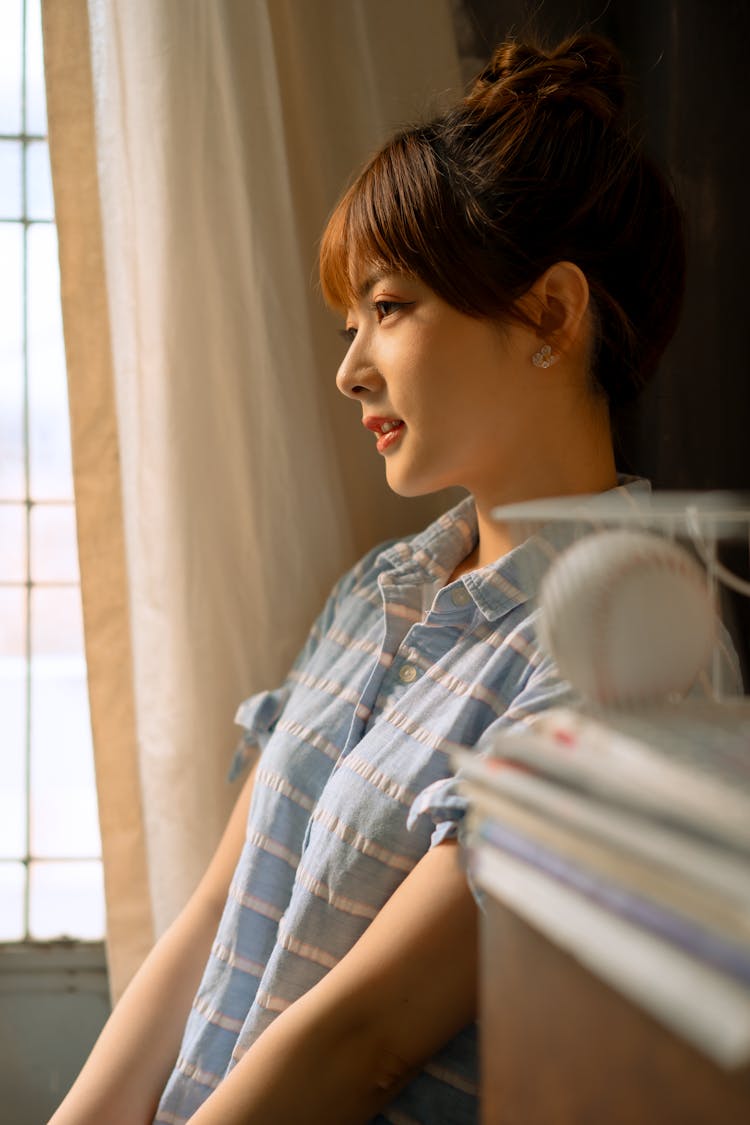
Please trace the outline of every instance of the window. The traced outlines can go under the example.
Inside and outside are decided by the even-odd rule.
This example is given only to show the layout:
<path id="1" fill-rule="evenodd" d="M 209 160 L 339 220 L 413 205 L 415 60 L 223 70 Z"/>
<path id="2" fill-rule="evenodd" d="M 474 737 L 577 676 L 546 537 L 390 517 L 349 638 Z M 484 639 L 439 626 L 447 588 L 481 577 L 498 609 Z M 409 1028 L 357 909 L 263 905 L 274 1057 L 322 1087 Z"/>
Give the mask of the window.
<path id="1" fill-rule="evenodd" d="M 0 941 L 47 940 L 64 937 L 98 941 L 103 936 L 104 919 L 101 863 L 83 641 L 55 227 L 48 153 L 41 34 L 40 0 L 0 0 L 0 716 Z"/>

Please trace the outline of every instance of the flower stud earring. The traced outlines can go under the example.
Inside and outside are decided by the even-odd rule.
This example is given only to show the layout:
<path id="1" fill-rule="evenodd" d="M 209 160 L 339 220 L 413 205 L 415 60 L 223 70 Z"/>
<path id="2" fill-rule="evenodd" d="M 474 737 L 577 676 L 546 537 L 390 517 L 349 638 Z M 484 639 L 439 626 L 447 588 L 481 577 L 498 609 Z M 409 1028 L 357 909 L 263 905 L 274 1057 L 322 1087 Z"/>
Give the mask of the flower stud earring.
<path id="1" fill-rule="evenodd" d="M 553 354 L 551 346 L 545 343 L 538 351 L 533 354 L 532 358 L 532 362 L 536 367 L 546 369 L 556 363 L 559 357 Z"/>

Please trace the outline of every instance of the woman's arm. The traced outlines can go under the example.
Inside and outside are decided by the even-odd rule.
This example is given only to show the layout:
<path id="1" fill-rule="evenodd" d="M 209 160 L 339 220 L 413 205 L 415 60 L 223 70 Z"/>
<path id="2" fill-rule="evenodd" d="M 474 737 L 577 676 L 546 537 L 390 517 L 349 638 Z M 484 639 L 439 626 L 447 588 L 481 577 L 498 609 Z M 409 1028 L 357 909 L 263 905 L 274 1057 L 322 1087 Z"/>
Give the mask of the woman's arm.
<path id="1" fill-rule="evenodd" d="M 463 873 L 456 844 L 448 841 L 427 853 L 393 895 L 355 946 L 321 982 L 278 1016 L 191 1120 L 193 1125 L 313 1125 L 362 1125 L 379 1111 L 438 1049 L 475 1018 L 477 986 L 477 909 Z"/>
<path id="2" fill-rule="evenodd" d="M 190 1006 L 206 962 L 245 837 L 245 828 L 253 782 L 252 773 L 238 798 L 220 844 L 200 884 L 175 922 L 161 937 L 129 985 L 109 1019 L 73 1087 L 53 1117 L 49 1125 L 150 1125 L 160 1096 L 174 1064 Z"/>

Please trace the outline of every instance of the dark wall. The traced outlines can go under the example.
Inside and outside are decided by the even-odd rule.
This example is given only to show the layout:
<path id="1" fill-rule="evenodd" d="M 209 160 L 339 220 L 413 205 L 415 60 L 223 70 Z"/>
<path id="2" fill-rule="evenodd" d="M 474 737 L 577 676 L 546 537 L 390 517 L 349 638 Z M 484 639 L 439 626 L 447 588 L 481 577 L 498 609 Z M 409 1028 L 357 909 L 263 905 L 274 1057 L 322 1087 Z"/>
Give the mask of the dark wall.
<path id="1" fill-rule="evenodd" d="M 657 488 L 750 490 L 750 250 L 747 61 L 750 26 L 750 0 L 532 0 L 462 0 L 464 52 L 483 60 L 507 33 L 521 34 L 530 21 L 546 36 L 557 39 L 584 26 L 608 36 L 619 46 L 634 82 L 631 103 L 648 151 L 670 175 L 686 215 L 688 242 L 687 290 L 681 323 L 655 378 L 636 403 L 614 419 L 621 468 L 648 476 Z M 746 670 L 750 670 L 750 598 L 735 598 L 726 605 Z M 748 577 L 748 542 L 722 547 L 723 560 Z"/>

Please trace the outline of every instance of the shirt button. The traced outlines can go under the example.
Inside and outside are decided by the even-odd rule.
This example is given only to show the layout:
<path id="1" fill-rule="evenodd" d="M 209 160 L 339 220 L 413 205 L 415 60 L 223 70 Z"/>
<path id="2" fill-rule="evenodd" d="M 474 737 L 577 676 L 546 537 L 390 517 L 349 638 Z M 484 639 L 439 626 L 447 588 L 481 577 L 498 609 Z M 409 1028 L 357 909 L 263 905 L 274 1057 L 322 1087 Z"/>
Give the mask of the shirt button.
<path id="1" fill-rule="evenodd" d="M 471 601 L 471 596 L 464 585 L 462 583 L 451 592 L 451 599 L 454 605 L 458 607 L 466 606 Z"/>
<path id="2" fill-rule="evenodd" d="M 400 680 L 404 683 L 410 683 L 414 682 L 418 674 L 416 667 L 414 665 L 406 663 L 400 668 L 399 675 Z"/>

